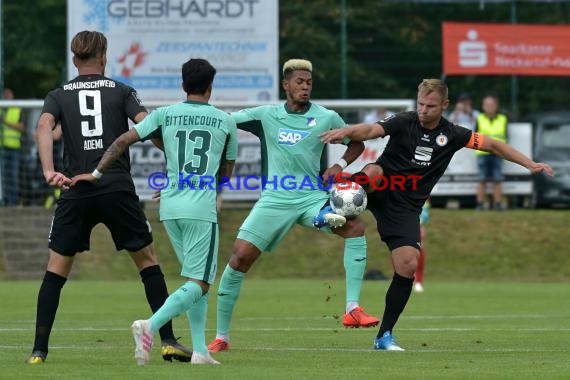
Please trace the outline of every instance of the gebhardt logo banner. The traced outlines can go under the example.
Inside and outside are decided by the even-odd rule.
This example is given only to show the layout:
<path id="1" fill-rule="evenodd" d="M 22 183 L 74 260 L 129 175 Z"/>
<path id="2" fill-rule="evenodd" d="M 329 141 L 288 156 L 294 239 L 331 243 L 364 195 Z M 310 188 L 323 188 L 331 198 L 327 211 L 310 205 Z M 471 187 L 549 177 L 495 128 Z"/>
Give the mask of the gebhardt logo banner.
<path id="1" fill-rule="evenodd" d="M 106 75 L 135 88 L 143 101 L 179 101 L 185 97 L 181 87 L 181 65 L 190 58 L 206 58 L 217 69 L 211 101 L 274 101 L 279 97 L 278 0 L 68 0 L 68 46 L 75 33 L 84 30 L 95 30 L 105 33 L 108 39 Z M 68 61 L 68 74 L 70 80 L 78 74 L 69 54 Z"/>
<path id="2" fill-rule="evenodd" d="M 444 22 L 442 26 L 444 74 L 449 75 L 476 74 L 500 74 L 570 76 L 570 26 L 554 25 L 522 25 Z"/>

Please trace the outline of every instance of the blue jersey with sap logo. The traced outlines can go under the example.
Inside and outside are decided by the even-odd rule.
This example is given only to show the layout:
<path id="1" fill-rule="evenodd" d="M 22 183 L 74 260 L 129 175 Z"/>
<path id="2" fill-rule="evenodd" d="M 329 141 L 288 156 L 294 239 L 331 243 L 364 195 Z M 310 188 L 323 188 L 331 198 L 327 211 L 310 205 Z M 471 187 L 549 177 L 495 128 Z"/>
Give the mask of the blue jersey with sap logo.
<path id="1" fill-rule="evenodd" d="M 298 197 L 324 186 L 319 181 L 320 176 L 327 166 L 325 145 L 320 141 L 320 134 L 328 130 L 345 127 L 346 123 L 336 112 L 312 103 L 306 112 L 298 113 L 289 111 L 285 105 L 269 105 L 246 109 L 230 114 L 236 122 L 238 128 L 252 133 L 259 137 L 261 142 L 262 162 L 262 178 L 267 179 L 263 195 L 270 194 L 289 197 L 293 196 Z"/>

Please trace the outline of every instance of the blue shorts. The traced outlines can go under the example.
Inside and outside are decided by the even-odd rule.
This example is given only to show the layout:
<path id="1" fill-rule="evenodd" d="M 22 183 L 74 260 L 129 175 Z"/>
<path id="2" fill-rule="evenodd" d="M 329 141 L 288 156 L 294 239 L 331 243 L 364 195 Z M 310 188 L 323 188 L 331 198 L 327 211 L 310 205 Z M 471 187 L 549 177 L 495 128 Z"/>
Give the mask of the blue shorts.
<path id="1" fill-rule="evenodd" d="M 503 160 L 502 158 L 492 154 L 481 156 L 477 156 L 477 160 L 479 171 L 479 179 L 482 181 L 486 181 L 499 182 L 503 180 L 502 169 Z"/>

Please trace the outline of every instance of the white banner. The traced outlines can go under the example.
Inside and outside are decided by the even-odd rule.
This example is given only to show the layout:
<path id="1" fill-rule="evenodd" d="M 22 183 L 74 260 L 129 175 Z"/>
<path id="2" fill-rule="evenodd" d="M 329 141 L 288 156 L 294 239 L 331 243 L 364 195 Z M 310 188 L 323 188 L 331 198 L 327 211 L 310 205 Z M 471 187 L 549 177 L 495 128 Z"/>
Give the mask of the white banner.
<path id="1" fill-rule="evenodd" d="M 68 0 L 68 45 L 75 34 L 83 30 L 96 30 L 104 33 L 108 39 L 106 75 L 134 87 L 143 101 L 179 101 L 185 98 L 181 86 L 181 65 L 190 58 L 206 58 L 217 70 L 211 101 L 274 101 L 278 99 L 279 84 L 278 39 L 278 0 Z M 69 54 L 68 63 L 68 76 L 71 80 L 78 74 Z"/>

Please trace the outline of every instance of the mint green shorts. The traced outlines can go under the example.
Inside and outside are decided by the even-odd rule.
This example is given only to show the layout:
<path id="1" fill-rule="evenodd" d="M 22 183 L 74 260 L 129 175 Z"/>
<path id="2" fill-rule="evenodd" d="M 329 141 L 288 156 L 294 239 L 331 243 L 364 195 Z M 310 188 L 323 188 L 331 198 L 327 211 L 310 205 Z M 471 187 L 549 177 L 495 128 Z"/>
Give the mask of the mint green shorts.
<path id="1" fill-rule="evenodd" d="M 214 282 L 217 268 L 217 262 L 219 239 L 219 232 L 217 223 L 193 219 L 171 219 L 162 221 L 169 237 L 178 259 L 182 267 L 181 271 L 181 275 L 185 277 L 203 281 L 211 285 Z"/>
<path id="2" fill-rule="evenodd" d="M 329 198 L 328 192 L 324 191 L 311 191 L 310 193 L 302 197 L 287 199 L 279 198 L 269 195 L 262 194 L 262 196 L 256 203 L 240 228 L 237 238 L 247 241 L 254 245 L 261 251 L 265 251 L 270 252 L 274 250 L 296 223 L 305 227 L 313 228 L 313 219 L 319 212 Z M 326 227 L 320 230 L 331 234 L 330 228 Z"/>

